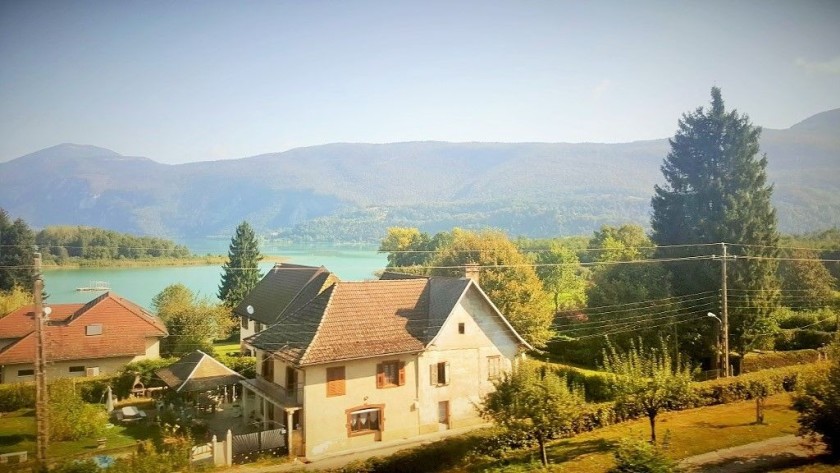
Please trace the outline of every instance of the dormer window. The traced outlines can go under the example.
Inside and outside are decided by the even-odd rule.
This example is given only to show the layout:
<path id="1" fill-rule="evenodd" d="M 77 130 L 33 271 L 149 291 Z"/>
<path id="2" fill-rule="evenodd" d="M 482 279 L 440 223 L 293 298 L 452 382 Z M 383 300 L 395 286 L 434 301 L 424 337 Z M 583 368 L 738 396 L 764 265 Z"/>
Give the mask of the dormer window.
<path id="1" fill-rule="evenodd" d="M 102 324 L 92 324 L 86 326 L 86 335 L 88 336 L 101 335 L 103 332 L 103 328 Z"/>

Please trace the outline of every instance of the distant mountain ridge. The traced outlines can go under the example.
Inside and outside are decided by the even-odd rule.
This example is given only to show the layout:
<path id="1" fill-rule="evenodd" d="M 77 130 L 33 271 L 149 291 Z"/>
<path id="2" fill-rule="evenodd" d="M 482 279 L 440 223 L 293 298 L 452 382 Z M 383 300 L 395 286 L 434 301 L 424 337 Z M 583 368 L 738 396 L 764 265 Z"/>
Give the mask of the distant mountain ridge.
<path id="1" fill-rule="evenodd" d="M 248 220 L 261 232 L 275 232 L 294 240 L 377 240 L 390 225 L 416 225 L 430 232 L 455 227 L 498 227 L 515 235 L 546 236 L 589 233 L 603 224 L 634 222 L 648 226 L 653 184 L 663 182 L 659 168 L 669 148 L 667 139 L 615 144 L 410 142 L 385 144 L 328 144 L 238 159 L 169 165 L 88 145 L 61 144 L 0 164 L 0 207 L 38 227 L 55 224 L 91 225 L 127 232 L 177 238 L 230 234 L 239 221 Z M 761 145 L 768 158 L 768 175 L 775 186 L 774 199 L 782 231 L 797 233 L 840 225 L 840 109 L 819 113 L 785 130 L 764 129 Z"/>

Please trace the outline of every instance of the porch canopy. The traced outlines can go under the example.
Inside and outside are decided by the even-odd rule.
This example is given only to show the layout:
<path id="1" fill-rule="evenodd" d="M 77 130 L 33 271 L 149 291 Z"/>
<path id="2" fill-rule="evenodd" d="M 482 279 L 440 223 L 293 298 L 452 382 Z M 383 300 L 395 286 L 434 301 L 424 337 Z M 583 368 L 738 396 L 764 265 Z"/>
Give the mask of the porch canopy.
<path id="1" fill-rule="evenodd" d="M 235 385 L 246 378 L 200 350 L 195 351 L 186 355 L 168 367 L 158 370 L 154 373 L 176 393 L 190 393 L 210 391 L 225 386 Z"/>

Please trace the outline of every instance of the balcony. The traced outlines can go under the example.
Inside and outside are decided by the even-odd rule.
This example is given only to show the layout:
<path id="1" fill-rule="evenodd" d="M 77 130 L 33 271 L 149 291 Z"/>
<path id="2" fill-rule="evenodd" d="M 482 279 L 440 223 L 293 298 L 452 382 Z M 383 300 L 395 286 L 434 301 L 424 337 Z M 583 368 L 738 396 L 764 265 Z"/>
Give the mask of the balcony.
<path id="1" fill-rule="evenodd" d="M 258 375 L 255 379 L 250 379 L 241 381 L 242 385 L 246 388 L 265 398 L 270 402 L 280 407 L 302 407 L 303 403 L 303 386 L 299 385 L 293 389 L 289 389 L 269 381 Z"/>

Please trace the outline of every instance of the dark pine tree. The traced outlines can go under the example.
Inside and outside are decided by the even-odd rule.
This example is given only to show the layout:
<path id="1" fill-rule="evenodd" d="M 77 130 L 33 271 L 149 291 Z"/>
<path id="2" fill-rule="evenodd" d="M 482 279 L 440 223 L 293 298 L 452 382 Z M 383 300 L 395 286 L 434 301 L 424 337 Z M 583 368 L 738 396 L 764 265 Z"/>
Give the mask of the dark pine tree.
<path id="1" fill-rule="evenodd" d="M 699 245 L 695 247 L 660 249 L 660 257 L 721 255 L 720 242 L 728 243 L 728 254 L 736 257 L 727 263 L 730 327 L 730 349 L 742 354 L 768 338 L 763 336 L 776 328 L 771 314 L 779 303 L 779 282 L 776 276 L 778 247 L 775 211 L 770 201 L 774 186 L 767 184 L 766 171 L 767 157 L 759 154 L 760 128 L 752 125 L 748 116 L 725 110 L 720 90 L 716 86 L 711 90 L 712 101 L 709 110 L 702 107 L 681 117 L 678 131 L 670 141 L 671 149 L 661 168 L 666 181 L 664 187 L 656 186 L 652 202 L 652 239 L 659 245 Z M 669 264 L 675 295 L 697 294 L 722 289 L 720 260 L 702 259 Z M 709 327 L 709 318 L 689 328 L 695 342 L 709 349 L 714 339 L 714 330 Z"/>
<path id="2" fill-rule="evenodd" d="M 30 293 L 33 288 L 35 274 L 33 265 L 35 242 L 35 234 L 21 218 L 11 222 L 8 213 L 0 207 L 0 291 L 7 291 L 16 286 Z"/>
<path id="3" fill-rule="evenodd" d="M 229 248 L 228 260 L 223 266 L 223 272 L 218 297 L 226 307 L 232 309 L 236 307 L 261 279 L 261 274 L 258 267 L 258 263 L 262 258 L 255 233 L 251 226 L 246 222 L 242 222 L 237 228 Z"/>

